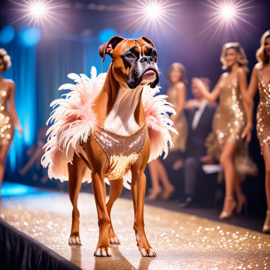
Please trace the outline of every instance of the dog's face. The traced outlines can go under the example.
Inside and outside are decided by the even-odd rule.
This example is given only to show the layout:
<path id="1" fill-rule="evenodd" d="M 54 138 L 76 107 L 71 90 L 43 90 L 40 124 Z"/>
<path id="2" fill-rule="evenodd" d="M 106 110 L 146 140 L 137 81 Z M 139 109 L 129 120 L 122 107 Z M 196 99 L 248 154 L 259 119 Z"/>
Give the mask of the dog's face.
<path id="1" fill-rule="evenodd" d="M 113 65 L 112 67 L 114 76 L 120 85 L 126 85 L 130 88 L 133 89 L 141 85 L 145 85 L 149 84 L 153 88 L 158 84 L 159 80 L 159 75 L 157 63 L 157 52 L 154 45 L 148 38 L 144 37 L 137 39 L 125 39 L 121 37 L 117 36 L 110 39 L 108 43 L 101 45 L 99 49 L 100 56 L 105 60 L 105 54 L 108 54 L 112 57 Z"/>

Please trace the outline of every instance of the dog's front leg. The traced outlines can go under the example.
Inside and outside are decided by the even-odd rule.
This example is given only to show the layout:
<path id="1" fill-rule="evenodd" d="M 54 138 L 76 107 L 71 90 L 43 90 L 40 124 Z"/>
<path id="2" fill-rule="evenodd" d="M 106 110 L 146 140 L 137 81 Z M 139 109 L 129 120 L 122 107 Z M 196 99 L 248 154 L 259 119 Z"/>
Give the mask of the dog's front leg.
<path id="1" fill-rule="evenodd" d="M 112 256 L 112 253 L 110 247 L 109 240 L 109 236 L 111 225 L 110 218 L 108 214 L 105 199 L 104 188 L 105 184 L 104 180 L 104 176 L 98 173 L 94 172 L 92 172 L 92 186 L 96 204 L 98 216 L 99 234 L 99 239 L 98 244 L 96 250 L 94 254 L 96 256 L 100 256 L 104 257 L 108 256 Z"/>
<path id="2" fill-rule="evenodd" d="M 123 187 L 123 178 L 119 179 L 110 181 L 110 197 L 108 203 L 106 204 L 108 213 L 111 219 L 111 210 L 113 205 L 116 200 L 121 194 Z M 120 244 L 120 240 L 117 237 L 113 229 L 112 222 L 111 220 L 110 239 L 110 244 Z"/>
<path id="3" fill-rule="evenodd" d="M 142 256 L 147 257 L 157 257 L 155 252 L 150 245 L 147 239 L 144 228 L 144 201 L 146 186 L 146 178 L 144 174 L 144 170 L 149 156 L 146 151 L 143 150 L 141 157 L 137 161 L 132 168 L 132 175 L 131 190 L 133 199 L 134 209 L 134 217 L 135 215 L 134 227 L 137 243 Z"/>

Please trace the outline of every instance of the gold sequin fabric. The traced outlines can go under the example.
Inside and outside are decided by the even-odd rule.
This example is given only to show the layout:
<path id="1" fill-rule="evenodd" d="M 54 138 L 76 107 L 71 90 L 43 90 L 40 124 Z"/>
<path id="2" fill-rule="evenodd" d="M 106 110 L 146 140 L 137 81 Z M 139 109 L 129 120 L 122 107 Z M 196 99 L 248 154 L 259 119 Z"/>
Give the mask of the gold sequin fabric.
<path id="1" fill-rule="evenodd" d="M 5 145 L 9 146 L 11 144 L 14 134 L 14 124 L 12 120 L 11 116 L 7 108 L 7 102 L 9 98 L 10 92 L 9 88 L 7 86 L 0 90 L 0 146 Z"/>
<path id="2" fill-rule="evenodd" d="M 261 147 L 265 145 L 270 145 L 270 84 L 267 85 L 263 80 L 262 75 L 262 69 L 258 71 L 258 83 L 259 93 L 260 99 L 257 111 L 257 123 L 256 127 L 257 131 L 257 135 L 260 142 Z"/>
<path id="3" fill-rule="evenodd" d="M 246 116 L 244 110 L 242 99 L 236 73 L 234 77 L 231 82 L 227 85 L 224 84 L 225 79 L 228 75 L 228 73 L 224 73 L 221 85 L 220 100 L 219 105 L 214 116 L 213 123 L 213 130 L 216 134 L 219 144 L 223 144 L 226 142 L 236 143 L 235 142 L 240 140 L 245 124 L 246 120 Z"/>
<path id="4" fill-rule="evenodd" d="M 172 114 L 170 117 L 174 124 L 174 127 L 178 133 L 170 132 L 174 146 L 173 150 L 179 150 L 183 152 L 185 151 L 188 132 L 188 128 L 185 115 L 183 111 L 182 113 L 176 115 Z M 176 109 L 178 106 L 178 93 L 176 88 L 173 87 L 169 89 L 167 93 L 168 97 L 168 102 L 170 102 Z"/>
<path id="5" fill-rule="evenodd" d="M 146 121 L 137 131 L 127 136 L 120 135 L 107 130 L 102 127 L 98 125 L 93 133 L 95 139 L 101 147 L 109 160 L 109 167 L 105 176 L 108 180 L 113 180 L 122 178 L 130 169 L 132 165 L 136 162 L 142 151 L 146 141 L 148 133 Z"/>

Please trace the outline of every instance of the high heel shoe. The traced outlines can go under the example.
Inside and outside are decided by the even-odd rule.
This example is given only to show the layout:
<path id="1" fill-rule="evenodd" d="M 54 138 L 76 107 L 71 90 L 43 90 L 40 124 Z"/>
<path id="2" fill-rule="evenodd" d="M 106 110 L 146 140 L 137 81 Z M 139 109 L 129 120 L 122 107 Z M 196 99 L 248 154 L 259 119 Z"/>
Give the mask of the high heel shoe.
<path id="1" fill-rule="evenodd" d="M 237 214 L 241 214 L 241 213 L 244 209 L 244 213 L 247 214 L 247 201 L 245 196 L 244 195 L 239 199 L 237 201 L 237 207 L 236 212 Z"/>
<path id="2" fill-rule="evenodd" d="M 234 199 L 235 198 L 227 198 L 227 199 L 225 198 L 223 209 L 219 217 L 221 219 L 227 219 L 231 218 L 233 211 L 236 207 L 236 203 Z"/>
<path id="3" fill-rule="evenodd" d="M 160 188 L 156 190 L 152 190 L 150 194 L 148 194 L 150 195 L 146 197 L 146 200 L 150 201 L 155 200 L 159 198 L 162 192 L 162 189 Z"/>
<path id="4" fill-rule="evenodd" d="M 168 200 L 173 194 L 175 190 L 175 189 L 176 188 L 172 187 L 168 189 L 165 189 L 161 196 L 161 199 L 164 200 Z"/>
<path id="5" fill-rule="evenodd" d="M 267 214 L 266 217 L 262 230 L 263 233 L 270 233 L 270 212 L 269 210 L 265 213 Z"/>

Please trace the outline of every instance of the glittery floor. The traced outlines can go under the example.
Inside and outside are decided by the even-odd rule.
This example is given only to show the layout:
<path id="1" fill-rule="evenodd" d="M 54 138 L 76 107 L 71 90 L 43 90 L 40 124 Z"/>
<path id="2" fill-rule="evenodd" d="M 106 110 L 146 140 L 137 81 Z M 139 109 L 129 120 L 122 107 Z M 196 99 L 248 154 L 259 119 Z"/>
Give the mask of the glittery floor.
<path id="1" fill-rule="evenodd" d="M 145 222 L 148 239 L 157 254 L 157 258 L 142 258 L 137 248 L 133 229 L 133 211 L 132 200 L 118 199 L 112 211 L 112 221 L 117 235 L 121 242 L 121 246 L 112 246 L 113 258 L 95 258 L 93 254 L 97 243 L 98 235 L 97 217 L 94 198 L 91 194 L 81 193 L 79 197 L 79 208 L 81 215 L 81 223 L 80 230 L 82 246 L 72 247 L 67 244 L 71 225 L 71 206 L 68 195 L 54 192 L 39 192 L 21 196 L 3 196 L 2 201 L 1 218 L 12 226 L 34 238 L 83 269 L 131 269 L 163 269 L 261 269 L 270 269 L 270 236 L 238 227 L 212 221 L 194 216 L 178 213 L 150 206 L 145 205 Z"/>

